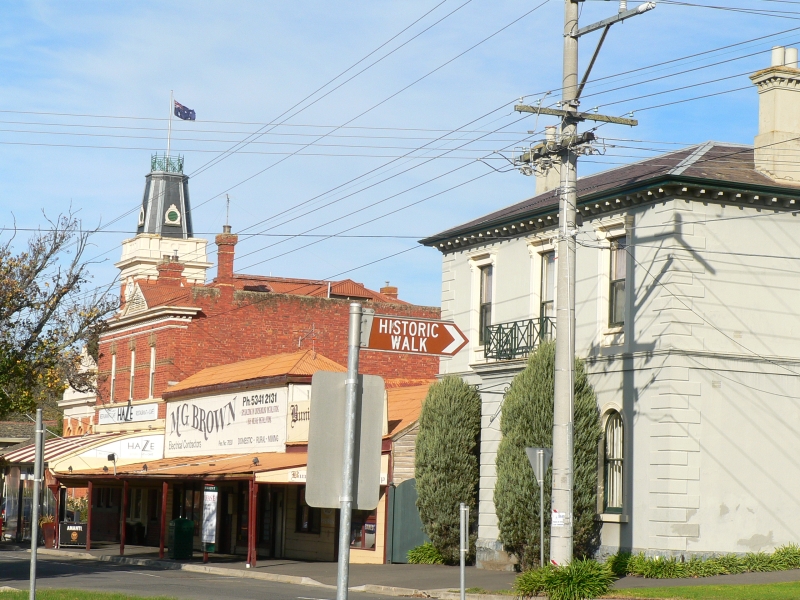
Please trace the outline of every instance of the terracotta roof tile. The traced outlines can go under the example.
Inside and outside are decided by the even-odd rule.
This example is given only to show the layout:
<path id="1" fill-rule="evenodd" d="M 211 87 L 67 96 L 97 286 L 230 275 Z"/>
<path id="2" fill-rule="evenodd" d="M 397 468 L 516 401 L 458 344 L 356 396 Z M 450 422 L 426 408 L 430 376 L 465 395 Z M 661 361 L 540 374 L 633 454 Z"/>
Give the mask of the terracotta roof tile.
<path id="1" fill-rule="evenodd" d="M 142 284 L 140 288 L 147 304 L 147 307 L 151 309 L 160 306 L 194 306 L 194 302 L 192 301 L 190 288 L 147 284 Z"/>
<path id="2" fill-rule="evenodd" d="M 165 391 L 171 395 L 176 392 L 209 386 L 239 382 L 270 377 L 291 376 L 310 376 L 319 370 L 341 372 L 347 371 L 345 367 L 311 350 L 304 350 L 292 353 L 273 355 L 204 369 L 183 380 L 176 385 L 170 387 Z"/>
<path id="3" fill-rule="evenodd" d="M 250 291 L 258 291 L 316 297 L 327 297 L 330 289 L 330 297 L 361 299 L 384 303 L 408 305 L 405 301 L 390 297 L 370 289 L 363 284 L 349 279 L 338 281 L 317 280 L 235 274 L 235 288 Z"/>

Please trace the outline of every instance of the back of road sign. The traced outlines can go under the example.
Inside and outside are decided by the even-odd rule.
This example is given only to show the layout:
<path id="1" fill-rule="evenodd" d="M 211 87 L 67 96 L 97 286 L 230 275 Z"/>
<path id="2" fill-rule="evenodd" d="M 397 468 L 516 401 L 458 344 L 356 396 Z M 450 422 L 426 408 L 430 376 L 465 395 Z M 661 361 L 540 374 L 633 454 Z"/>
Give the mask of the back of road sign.
<path id="1" fill-rule="evenodd" d="M 552 458 L 552 448 L 533 448 L 527 447 L 525 450 L 534 473 L 537 483 L 541 484 L 548 469 Z"/>
<path id="2" fill-rule="evenodd" d="M 306 490 L 306 501 L 310 506 L 324 508 L 339 508 L 342 494 L 342 476 L 345 432 L 344 428 L 346 404 L 346 373 L 319 371 L 312 376 Z M 377 507 L 379 498 L 381 445 L 383 426 L 385 389 L 383 380 L 380 376 L 358 375 L 359 382 L 356 407 L 356 431 L 355 435 L 353 509 L 362 510 L 373 510 Z"/>

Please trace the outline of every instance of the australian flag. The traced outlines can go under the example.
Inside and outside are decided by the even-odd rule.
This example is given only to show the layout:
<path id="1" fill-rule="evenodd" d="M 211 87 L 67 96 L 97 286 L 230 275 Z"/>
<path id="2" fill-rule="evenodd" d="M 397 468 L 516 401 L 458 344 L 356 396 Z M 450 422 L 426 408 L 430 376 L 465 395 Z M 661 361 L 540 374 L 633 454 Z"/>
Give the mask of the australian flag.
<path id="1" fill-rule="evenodd" d="M 176 101 L 174 101 L 174 115 L 179 118 L 183 120 L 196 120 L 196 115 L 195 111 L 184 106 Z"/>

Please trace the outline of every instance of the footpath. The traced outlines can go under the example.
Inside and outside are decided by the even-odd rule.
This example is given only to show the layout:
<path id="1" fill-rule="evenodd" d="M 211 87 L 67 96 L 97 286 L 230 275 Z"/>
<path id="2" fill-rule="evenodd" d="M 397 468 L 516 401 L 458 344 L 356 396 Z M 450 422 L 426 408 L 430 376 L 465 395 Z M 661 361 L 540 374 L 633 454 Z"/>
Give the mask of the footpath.
<path id="1" fill-rule="evenodd" d="M 180 561 L 158 558 L 158 552 L 151 547 L 127 546 L 125 556 L 118 556 L 118 545 L 104 545 L 87 552 L 83 549 L 38 549 L 39 555 L 78 560 L 93 560 L 128 565 L 170 570 L 177 570 L 310 586 L 315 586 L 326 589 L 336 589 L 337 563 L 297 561 L 285 559 L 259 560 L 256 568 L 246 568 L 241 556 L 211 555 L 208 563 L 202 563 L 202 553 L 195 553 L 192 559 Z M 354 592 L 367 592 L 389 596 L 400 596 L 449 600 L 458 600 L 459 568 L 450 566 L 390 564 L 383 565 L 350 564 L 350 590 Z M 692 579 L 645 579 L 637 577 L 625 577 L 615 582 L 614 589 L 711 585 L 737 585 L 800 581 L 800 570 L 729 575 Z M 509 594 L 517 573 L 492 571 L 466 567 L 466 588 L 481 588 L 485 593 L 467 594 L 468 600 L 508 600 L 514 596 Z"/>

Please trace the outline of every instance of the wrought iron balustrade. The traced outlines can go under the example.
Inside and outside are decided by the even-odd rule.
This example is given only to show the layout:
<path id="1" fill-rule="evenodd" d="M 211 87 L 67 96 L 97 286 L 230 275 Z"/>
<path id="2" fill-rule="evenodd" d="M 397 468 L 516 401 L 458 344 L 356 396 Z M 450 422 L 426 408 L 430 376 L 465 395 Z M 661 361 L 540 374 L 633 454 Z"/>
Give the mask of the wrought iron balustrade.
<path id="1" fill-rule="evenodd" d="M 498 324 L 486 327 L 484 338 L 484 355 L 486 359 L 503 360 L 509 360 L 528 356 L 541 342 L 555 338 L 555 319 L 548 317 L 537 318 Z"/>
<path id="2" fill-rule="evenodd" d="M 183 156 L 177 155 L 173 156 L 161 155 L 156 154 L 151 156 L 151 172 L 152 172 L 183 173 L 184 161 Z"/>

